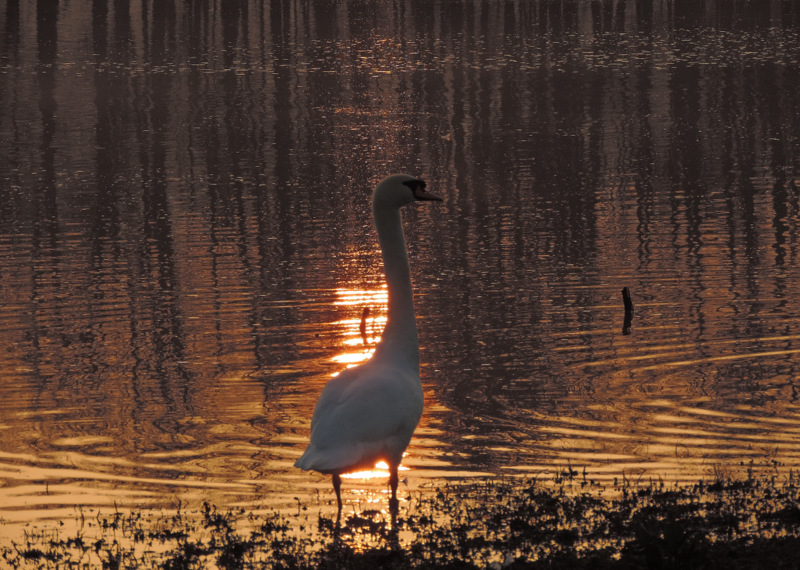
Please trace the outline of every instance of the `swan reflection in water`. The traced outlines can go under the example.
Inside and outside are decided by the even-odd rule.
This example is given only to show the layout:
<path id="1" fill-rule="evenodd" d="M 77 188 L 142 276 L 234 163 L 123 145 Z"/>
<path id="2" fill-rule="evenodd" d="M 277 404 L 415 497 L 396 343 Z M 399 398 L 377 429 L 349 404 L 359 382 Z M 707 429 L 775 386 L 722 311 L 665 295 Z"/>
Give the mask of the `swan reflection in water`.
<path id="1" fill-rule="evenodd" d="M 342 516 L 341 481 L 343 475 L 371 469 L 378 461 L 383 460 L 388 466 L 391 495 L 389 506 L 394 519 L 398 508 L 397 492 L 399 467 L 403 454 L 420 419 L 423 408 L 423 394 L 419 372 L 419 345 L 409 265 L 402 225 L 400 208 L 414 202 L 441 201 L 439 197 L 427 192 L 425 182 L 412 176 L 400 174 L 389 176 L 378 185 L 373 195 L 373 215 L 381 249 L 388 292 L 388 314 L 385 328 L 371 358 L 356 366 L 348 368 L 328 382 L 319 397 L 312 417 L 310 442 L 304 453 L 295 463 L 296 467 L 331 475 L 337 499 L 337 521 Z"/>

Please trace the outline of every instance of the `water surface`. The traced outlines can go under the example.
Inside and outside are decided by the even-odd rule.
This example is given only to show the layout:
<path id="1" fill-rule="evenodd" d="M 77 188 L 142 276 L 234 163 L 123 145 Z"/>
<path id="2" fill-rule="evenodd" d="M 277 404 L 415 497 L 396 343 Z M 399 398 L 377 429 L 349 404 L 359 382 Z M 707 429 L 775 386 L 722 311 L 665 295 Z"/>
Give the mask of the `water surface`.
<path id="1" fill-rule="evenodd" d="M 404 495 L 487 475 L 554 479 L 571 470 L 598 482 L 650 480 L 685 481 L 758 472 L 779 475 L 800 468 L 800 236 L 798 180 L 800 169 L 800 12 L 789 3 L 585 2 L 288 2 L 20 2 L 0 1 L 0 377 L 0 514 L 9 537 L 22 525 L 73 516 L 82 509 L 199 505 L 294 508 L 295 501 L 330 513 L 329 480 L 291 467 L 305 445 L 315 398 L 332 374 L 367 356 L 386 316 L 382 269 L 368 204 L 372 187 L 390 171 L 422 175 L 445 202 L 405 212 L 421 337 L 426 412 L 407 453 Z M 385 477 L 345 482 L 347 507 L 385 506 Z M 628 334 L 623 334 L 622 287 L 631 288 L 636 311 Z"/>

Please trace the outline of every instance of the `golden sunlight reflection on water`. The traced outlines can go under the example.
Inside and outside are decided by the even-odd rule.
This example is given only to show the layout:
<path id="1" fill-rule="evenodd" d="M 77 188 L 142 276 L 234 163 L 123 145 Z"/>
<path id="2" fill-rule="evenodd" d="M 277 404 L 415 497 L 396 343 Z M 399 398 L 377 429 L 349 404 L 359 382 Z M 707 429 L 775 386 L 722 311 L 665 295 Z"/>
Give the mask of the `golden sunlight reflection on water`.
<path id="1" fill-rule="evenodd" d="M 380 334 L 386 322 L 386 316 L 376 317 L 374 313 L 378 310 L 385 314 L 387 299 L 387 292 L 385 288 L 377 290 L 339 289 L 335 291 L 336 299 L 333 304 L 341 307 L 361 309 L 361 317 L 339 320 L 334 323 L 342 337 L 340 344 L 347 349 L 334 355 L 331 360 L 339 364 L 346 364 L 348 368 L 356 365 L 369 359 L 375 351 L 374 346 L 380 341 Z M 331 374 L 335 376 L 340 373 L 336 371 Z"/>

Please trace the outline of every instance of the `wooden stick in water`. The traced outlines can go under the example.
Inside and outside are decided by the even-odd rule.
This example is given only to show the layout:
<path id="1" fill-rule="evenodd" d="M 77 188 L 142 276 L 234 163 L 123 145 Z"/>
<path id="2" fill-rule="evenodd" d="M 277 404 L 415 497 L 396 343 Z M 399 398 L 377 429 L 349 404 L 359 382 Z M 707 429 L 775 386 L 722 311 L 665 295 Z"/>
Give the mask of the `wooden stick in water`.
<path id="1" fill-rule="evenodd" d="M 634 313 L 634 308 L 631 297 L 629 288 L 625 286 L 622 290 L 622 294 L 625 310 L 623 327 L 622 332 L 623 335 L 629 335 L 631 331 L 631 326 Z"/>

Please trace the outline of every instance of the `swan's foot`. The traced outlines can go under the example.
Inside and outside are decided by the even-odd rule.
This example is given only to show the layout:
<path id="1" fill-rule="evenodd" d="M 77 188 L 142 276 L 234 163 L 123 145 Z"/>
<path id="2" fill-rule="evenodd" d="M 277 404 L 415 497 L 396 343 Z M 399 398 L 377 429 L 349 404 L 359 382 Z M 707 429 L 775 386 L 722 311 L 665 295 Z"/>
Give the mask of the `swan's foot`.
<path id="1" fill-rule="evenodd" d="M 334 473 L 332 476 L 332 481 L 337 501 L 337 513 L 336 524 L 338 528 L 341 519 L 342 505 L 343 507 L 341 496 L 341 478 L 339 474 Z"/>

